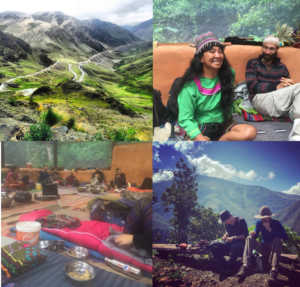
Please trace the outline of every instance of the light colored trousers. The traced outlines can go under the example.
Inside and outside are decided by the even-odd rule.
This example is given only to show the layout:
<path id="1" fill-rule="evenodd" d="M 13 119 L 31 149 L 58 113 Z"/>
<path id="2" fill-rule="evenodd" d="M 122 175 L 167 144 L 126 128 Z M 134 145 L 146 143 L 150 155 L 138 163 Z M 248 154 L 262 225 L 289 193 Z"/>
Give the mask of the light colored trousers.
<path id="1" fill-rule="evenodd" d="M 289 117 L 293 121 L 300 118 L 300 83 L 287 87 L 267 93 L 261 94 L 256 94 L 252 101 L 254 107 L 257 112 L 261 115 L 272 117 Z"/>
<path id="2" fill-rule="evenodd" d="M 252 252 L 255 250 L 259 253 L 264 257 L 269 257 L 269 267 L 275 267 L 278 271 L 279 265 L 279 263 L 282 250 L 282 244 L 281 239 L 277 237 L 270 243 L 261 243 L 256 240 L 249 235 L 246 239 L 246 240 L 243 257 L 243 263 L 246 264 L 251 265 Z"/>

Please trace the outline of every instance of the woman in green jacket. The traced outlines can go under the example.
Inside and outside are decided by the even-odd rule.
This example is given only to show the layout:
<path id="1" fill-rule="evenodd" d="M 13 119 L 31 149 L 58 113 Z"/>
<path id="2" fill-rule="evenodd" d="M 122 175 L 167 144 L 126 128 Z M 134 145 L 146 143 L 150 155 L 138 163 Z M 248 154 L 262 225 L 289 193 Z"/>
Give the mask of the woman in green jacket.
<path id="1" fill-rule="evenodd" d="M 196 50 L 195 55 L 180 82 L 177 92 L 178 98 L 173 98 L 174 105 L 178 105 L 179 112 L 178 123 L 180 127 L 180 131 L 177 135 L 180 140 L 209 141 L 211 140 L 228 141 L 246 141 L 255 140 L 257 133 L 256 128 L 248 124 L 243 124 L 233 121 L 232 116 L 234 110 L 233 95 L 233 87 L 235 76 L 235 71 L 231 68 L 229 63 L 224 54 L 224 47 L 216 38 L 213 33 L 209 32 L 200 35 L 196 40 Z"/>

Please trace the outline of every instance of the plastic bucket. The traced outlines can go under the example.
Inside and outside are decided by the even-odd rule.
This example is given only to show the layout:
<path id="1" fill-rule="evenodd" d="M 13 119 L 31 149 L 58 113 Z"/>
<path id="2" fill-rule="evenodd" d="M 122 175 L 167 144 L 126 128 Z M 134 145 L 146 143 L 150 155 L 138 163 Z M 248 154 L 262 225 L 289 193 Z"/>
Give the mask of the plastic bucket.
<path id="1" fill-rule="evenodd" d="M 27 168 L 30 169 L 32 168 L 32 163 L 28 162 L 27 163 Z"/>
<path id="2" fill-rule="evenodd" d="M 25 221 L 21 222 L 18 222 L 16 226 L 17 234 L 17 240 L 24 241 L 31 245 L 35 245 L 38 241 L 39 239 L 39 235 L 41 228 L 41 223 L 33 221 Z"/>
<path id="3" fill-rule="evenodd" d="M 41 190 L 42 188 L 40 183 L 36 183 L 36 188 L 37 190 Z"/>

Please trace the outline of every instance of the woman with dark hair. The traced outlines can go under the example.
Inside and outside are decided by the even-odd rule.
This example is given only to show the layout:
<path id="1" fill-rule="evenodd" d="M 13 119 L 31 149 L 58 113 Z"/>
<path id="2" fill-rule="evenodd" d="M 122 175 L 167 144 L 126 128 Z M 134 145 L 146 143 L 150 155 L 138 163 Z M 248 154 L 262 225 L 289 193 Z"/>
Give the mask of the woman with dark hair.
<path id="1" fill-rule="evenodd" d="M 22 177 L 24 178 L 19 179 L 19 170 L 17 166 L 12 166 L 11 169 L 11 171 L 7 174 L 5 182 L 5 187 L 10 188 L 14 187 L 15 188 L 16 188 L 15 184 L 16 185 L 20 186 L 17 188 L 24 190 L 28 190 L 29 188 L 29 184 L 28 180 L 29 178 L 28 176 Z"/>
<path id="2" fill-rule="evenodd" d="M 224 47 L 216 38 L 213 33 L 207 32 L 199 36 L 196 40 L 196 50 L 195 55 L 180 82 L 176 93 L 177 97 L 171 98 L 171 105 L 179 110 L 178 123 L 180 127 L 180 132 L 176 135 L 182 140 L 207 141 L 211 140 L 230 141 L 245 141 L 255 139 L 257 132 L 256 128 L 247 124 L 240 124 L 232 120 L 232 114 L 234 110 L 233 97 L 233 87 L 235 76 L 235 71 L 231 68 L 229 63 L 224 54 Z"/>
<path id="3" fill-rule="evenodd" d="M 120 188 L 124 187 L 125 188 L 127 187 L 126 176 L 125 174 L 121 172 L 121 169 L 117 168 L 116 167 L 115 183 L 115 188 Z"/>

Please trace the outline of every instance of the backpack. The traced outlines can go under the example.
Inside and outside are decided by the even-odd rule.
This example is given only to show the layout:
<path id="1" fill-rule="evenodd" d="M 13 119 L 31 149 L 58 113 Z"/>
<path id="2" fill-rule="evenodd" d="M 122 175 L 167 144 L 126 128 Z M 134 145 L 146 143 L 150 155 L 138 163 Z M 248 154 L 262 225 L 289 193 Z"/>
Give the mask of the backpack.
<path id="1" fill-rule="evenodd" d="M 167 111 L 171 118 L 171 122 L 174 122 L 178 120 L 179 112 L 177 100 L 178 99 L 177 90 L 182 78 L 180 77 L 179 77 L 174 80 L 174 81 L 169 92 L 169 98 L 167 104 Z"/>
<path id="2" fill-rule="evenodd" d="M 169 121 L 170 116 L 169 116 L 167 108 L 164 105 L 161 98 L 161 93 L 159 90 L 153 89 L 153 128 L 156 127 L 157 127 Z"/>

